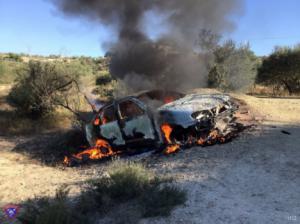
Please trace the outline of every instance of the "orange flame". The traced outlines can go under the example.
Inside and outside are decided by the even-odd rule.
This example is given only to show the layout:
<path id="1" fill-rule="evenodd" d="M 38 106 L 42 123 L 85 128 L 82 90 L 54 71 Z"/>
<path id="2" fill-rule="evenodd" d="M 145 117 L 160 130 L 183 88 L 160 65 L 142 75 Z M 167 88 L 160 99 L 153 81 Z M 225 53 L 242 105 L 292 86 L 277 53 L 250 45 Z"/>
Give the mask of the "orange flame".
<path id="1" fill-rule="evenodd" d="M 165 150 L 165 154 L 169 154 L 177 152 L 180 148 L 181 147 L 177 144 L 168 146 L 167 147 Z"/>
<path id="2" fill-rule="evenodd" d="M 94 121 L 94 125 L 97 126 L 100 124 L 100 119 L 98 118 L 97 117 Z"/>
<path id="3" fill-rule="evenodd" d="M 107 119 L 104 117 L 103 116 L 102 123 L 102 124 L 106 124 L 107 123 Z"/>
<path id="4" fill-rule="evenodd" d="M 173 144 L 172 140 L 171 139 L 171 134 L 173 130 L 173 128 L 168 124 L 163 124 L 162 126 L 161 124 L 161 129 L 164 135 L 166 142 L 168 145 L 165 150 L 164 152 L 165 154 L 169 154 L 177 152 L 180 148 L 180 145 L 178 144 Z"/>
<path id="5" fill-rule="evenodd" d="M 200 138 L 197 140 L 197 144 L 200 145 L 204 145 L 206 141 L 204 140 L 206 139 Z"/>
<path id="6" fill-rule="evenodd" d="M 66 156 L 65 155 L 63 163 L 65 164 L 69 164 L 70 162 L 69 158 Z"/>
<path id="7" fill-rule="evenodd" d="M 218 138 L 219 134 L 217 130 L 212 130 L 214 131 L 210 132 L 209 137 L 214 140 Z"/>
<path id="8" fill-rule="evenodd" d="M 216 142 L 219 138 L 219 132 L 216 130 L 212 130 L 214 131 L 210 132 L 208 138 L 207 143 L 210 145 L 215 144 L 213 143 L 217 143 Z"/>
<path id="9" fill-rule="evenodd" d="M 117 154 L 117 152 L 114 152 L 112 148 L 108 142 L 102 139 L 98 139 L 96 142 L 95 146 L 77 154 L 71 156 L 79 160 L 81 160 L 86 156 L 90 159 L 95 160 L 104 158 Z M 71 164 L 70 163 L 70 158 L 66 157 L 65 156 L 63 163 L 67 165 Z"/>
<path id="10" fill-rule="evenodd" d="M 113 149 L 107 141 L 102 139 L 98 139 L 94 147 L 89 148 L 79 153 L 72 155 L 72 157 L 64 157 L 63 163 L 66 165 L 70 165 L 72 161 L 72 158 L 80 161 L 86 158 L 93 160 L 100 159 L 122 153 L 119 151 L 114 151 Z M 196 144 L 202 146 L 208 145 L 212 145 L 218 143 L 224 143 L 234 135 L 229 135 L 223 136 L 216 128 L 208 134 L 204 136 L 203 135 L 198 139 L 193 136 L 188 136 L 188 140 L 184 144 L 192 146 Z M 172 126 L 168 124 L 161 125 L 161 129 L 164 135 L 166 147 L 163 154 L 169 154 L 174 153 L 181 149 L 181 145 L 171 139 L 171 134 L 173 130 Z"/>
<path id="11" fill-rule="evenodd" d="M 168 96 L 164 98 L 164 102 L 165 104 L 173 102 L 175 100 L 172 96 Z"/>
<path id="12" fill-rule="evenodd" d="M 169 124 L 163 124 L 162 126 L 161 124 L 161 129 L 163 133 L 168 144 L 171 144 L 172 142 L 170 137 L 173 129 Z"/>
<path id="13" fill-rule="evenodd" d="M 213 130 L 207 135 L 209 136 L 203 137 L 203 136 L 199 138 L 196 142 L 199 145 L 204 146 L 205 144 L 210 145 L 217 143 L 225 143 L 231 136 L 232 135 L 225 136 L 221 134 L 220 134 L 218 130 Z"/>

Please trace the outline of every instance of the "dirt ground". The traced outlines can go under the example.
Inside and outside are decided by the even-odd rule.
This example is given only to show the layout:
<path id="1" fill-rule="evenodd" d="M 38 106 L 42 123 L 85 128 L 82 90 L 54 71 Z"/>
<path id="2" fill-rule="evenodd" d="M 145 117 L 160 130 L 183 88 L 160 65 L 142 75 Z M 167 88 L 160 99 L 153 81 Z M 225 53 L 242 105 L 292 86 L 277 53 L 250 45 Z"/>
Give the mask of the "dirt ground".
<path id="1" fill-rule="evenodd" d="M 300 223 L 300 114 L 300 99 L 281 99 L 257 98 L 239 94 L 234 96 L 247 102 L 253 115 L 260 122 L 253 130 L 244 132 L 241 136 L 226 144 L 207 147 L 195 147 L 170 156 L 147 157 L 146 162 L 149 167 L 160 174 L 175 176 L 177 184 L 188 191 L 188 200 L 185 205 L 174 210 L 170 217 L 165 218 L 141 220 L 141 223 L 203 223 L 207 224 L 224 223 Z M 77 194 L 79 190 L 79 185 L 86 180 L 99 176 L 104 173 L 108 162 L 88 166 L 80 168 L 73 168 L 51 167 L 43 165 L 37 160 L 13 151 L 16 146 L 27 141 L 29 137 L 0 137 L 0 206 L 10 203 L 18 203 L 35 196 L 53 196 L 56 188 L 65 184 L 71 186 L 71 194 Z"/>

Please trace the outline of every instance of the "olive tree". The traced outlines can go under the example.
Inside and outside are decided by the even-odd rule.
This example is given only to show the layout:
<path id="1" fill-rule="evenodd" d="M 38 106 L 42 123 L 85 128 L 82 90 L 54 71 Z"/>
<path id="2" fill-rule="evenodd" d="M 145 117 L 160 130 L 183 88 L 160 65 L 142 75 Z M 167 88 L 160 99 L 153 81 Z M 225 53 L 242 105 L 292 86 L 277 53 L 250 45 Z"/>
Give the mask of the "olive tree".
<path id="1" fill-rule="evenodd" d="M 236 91 L 245 90 L 249 87 L 254 83 L 257 70 L 257 60 L 253 52 L 250 50 L 249 45 L 243 45 L 237 46 L 231 39 L 223 44 L 218 46 L 213 52 L 214 58 L 214 62 L 210 69 L 208 77 L 208 83 L 209 87 L 219 88 L 225 90 L 232 90 Z"/>
<path id="2" fill-rule="evenodd" d="M 300 47 L 298 46 L 293 48 L 285 47 L 276 47 L 273 53 L 269 56 L 264 58 L 261 65 L 258 70 L 258 73 L 256 79 L 256 83 L 261 84 L 272 86 L 278 89 L 281 88 L 287 90 L 290 95 L 294 93 L 300 93 Z"/>
<path id="3" fill-rule="evenodd" d="M 250 48 L 248 44 L 241 45 L 237 45 L 233 40 L 228 40 L 221 43 L 222 36 L 214 33 L 212 31 L 204 29 L 200 31 L 198 38 L 198 43 L 202 55 L 206 60 L 209 73 L 208 74 L 208 86 L 214 88 L 218 88 L 224 90 L 245 90 L 254 83 L 257 70 L 258 62 L 257 58 Z"/>

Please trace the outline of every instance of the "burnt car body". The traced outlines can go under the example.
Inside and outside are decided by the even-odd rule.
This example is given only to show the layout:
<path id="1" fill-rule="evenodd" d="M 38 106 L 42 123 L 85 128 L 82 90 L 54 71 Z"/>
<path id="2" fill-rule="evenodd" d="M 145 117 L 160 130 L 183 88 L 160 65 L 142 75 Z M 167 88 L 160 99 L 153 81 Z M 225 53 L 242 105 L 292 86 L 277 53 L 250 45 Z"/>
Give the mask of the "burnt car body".
<path id="1" fill-rule="evenodd" d="M 229 96 L 221 94 L 193 94 L 185 95 L 177 92 L 163 91 L 156 90 L 141 93 L 136 95 L 114 100 L 104 105 L 97 113 L 90 124 L 87 124 L 85 128 L 86 137 L 90 145 L 93 146 L 96 140 L 100 138 L 109 142 L 114 149 L 119 150 L 149 146 L 159 147 L 165 144 L 164 135 L 161 129 L 161 125 L 167 124 L 173 127 L 172 138 L 179 141 L 186 141 L 190 135 L 199 136 L 208 132 L 214 128 L 219 128 L 223 133 L 229 132 L 231 122 L 233 121 L 233 112 L 237 109 Z"/>

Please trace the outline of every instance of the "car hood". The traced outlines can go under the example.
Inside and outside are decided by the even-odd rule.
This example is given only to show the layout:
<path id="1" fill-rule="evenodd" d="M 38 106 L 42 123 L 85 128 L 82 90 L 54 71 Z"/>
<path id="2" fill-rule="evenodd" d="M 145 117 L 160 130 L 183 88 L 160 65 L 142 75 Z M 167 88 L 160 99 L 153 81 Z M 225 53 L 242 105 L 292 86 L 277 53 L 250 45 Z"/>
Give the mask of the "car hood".
<path id="1" fill-rule="evenodd" d="M 161 118 L 161 122 L 166 122 L 172 124 L 180 125 L 185 128 L 197 122 L 191 115 L 195 112 L 206 110 L 211 110 L 215 108 L 220 107 L 225 104 L 229 104 L 230 99 L 231 99 L 229 95 L 219 94 L 189 94 L 184 97 L 170 103 L 164 105 L 158 108 L 159 113 Z"/>

